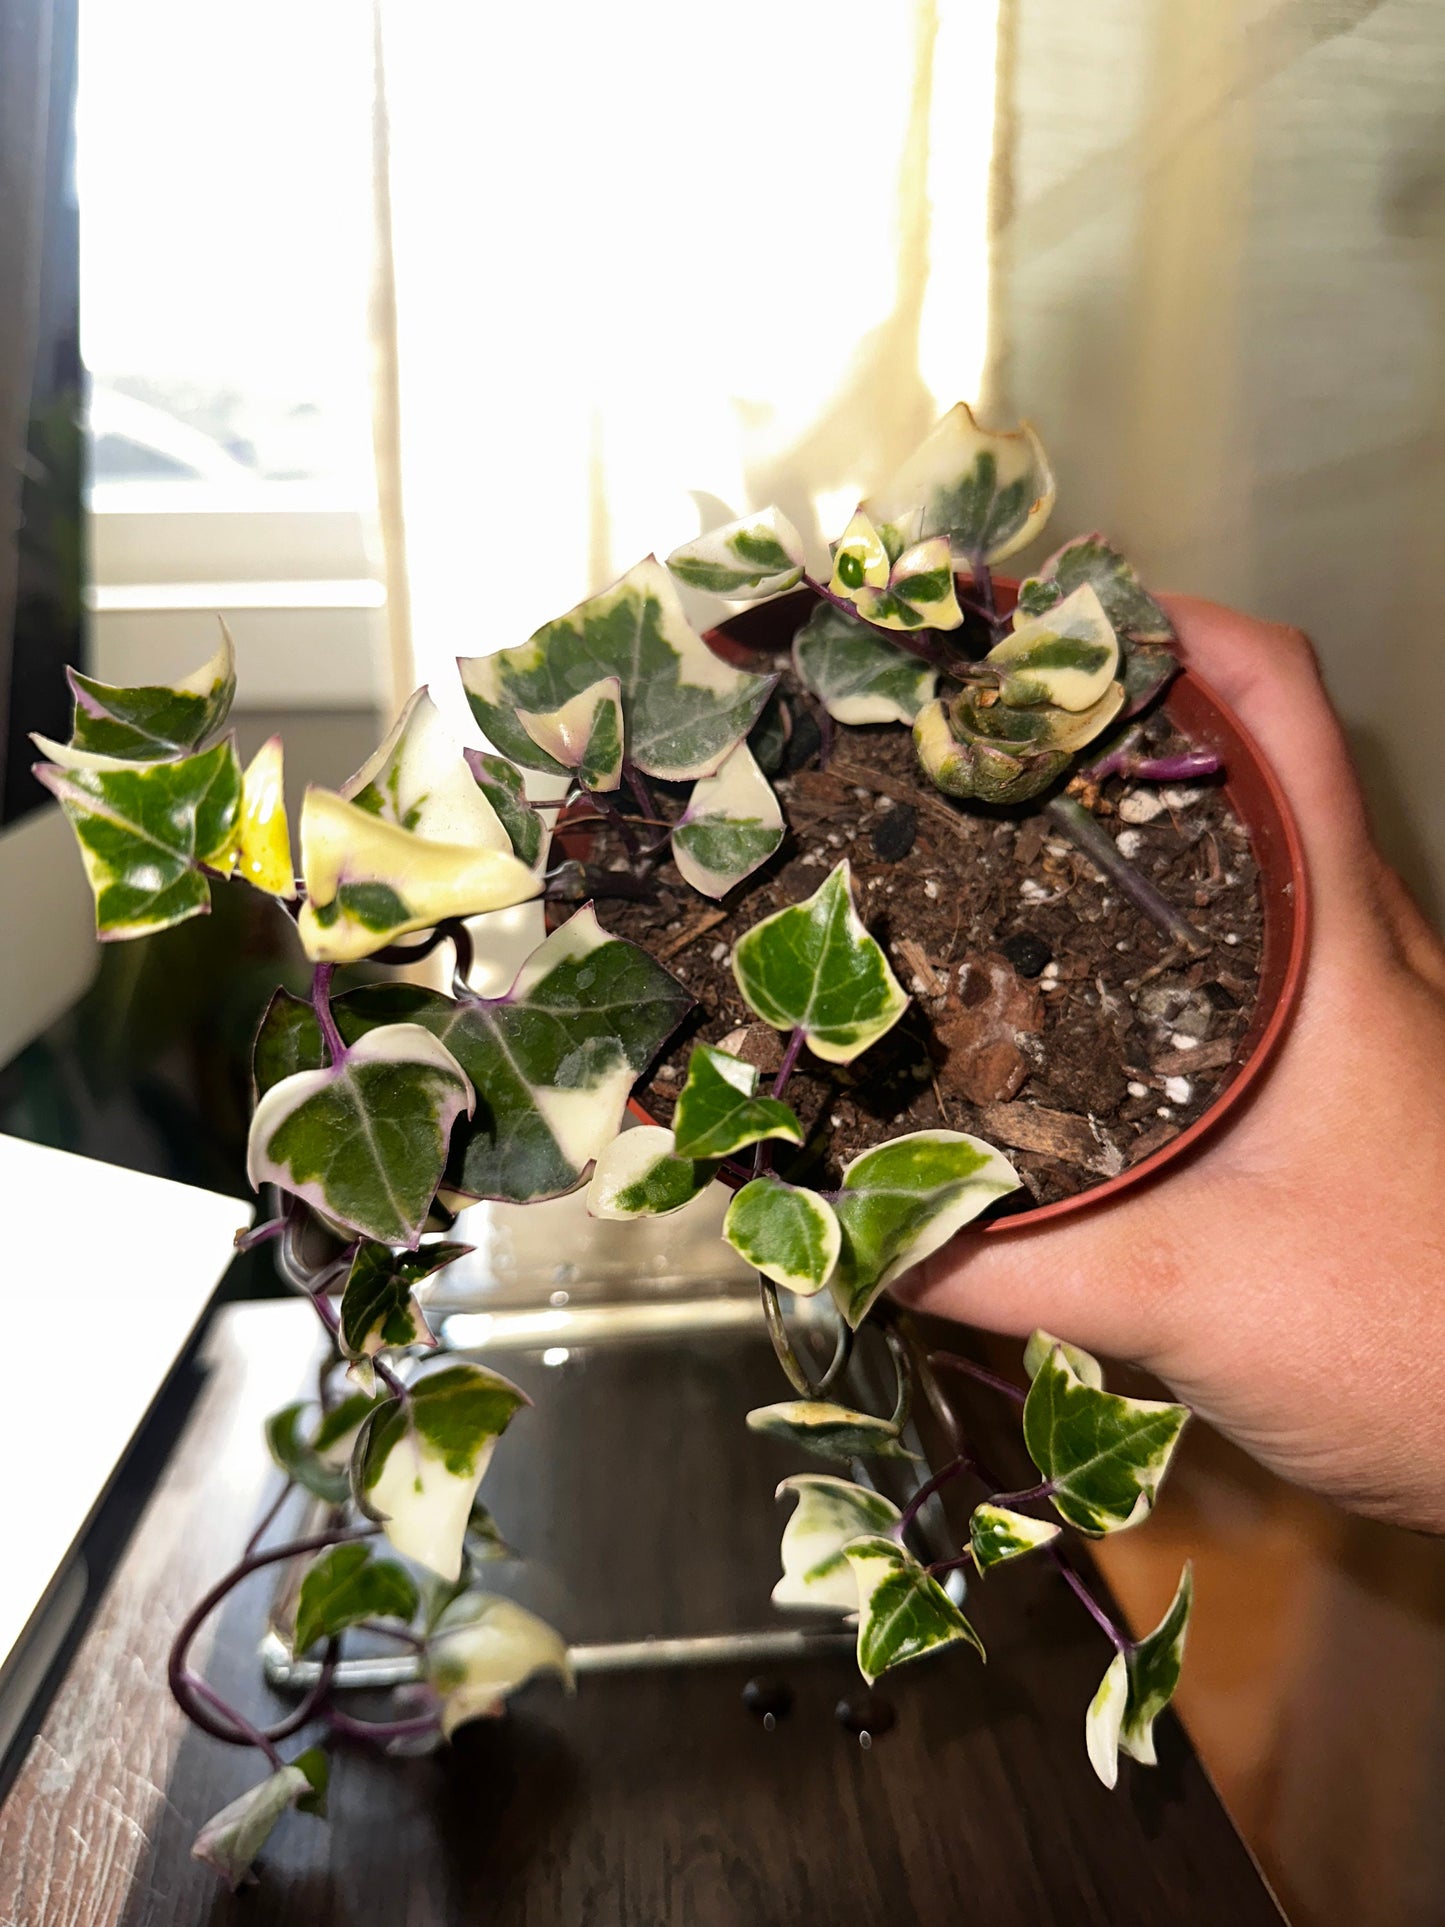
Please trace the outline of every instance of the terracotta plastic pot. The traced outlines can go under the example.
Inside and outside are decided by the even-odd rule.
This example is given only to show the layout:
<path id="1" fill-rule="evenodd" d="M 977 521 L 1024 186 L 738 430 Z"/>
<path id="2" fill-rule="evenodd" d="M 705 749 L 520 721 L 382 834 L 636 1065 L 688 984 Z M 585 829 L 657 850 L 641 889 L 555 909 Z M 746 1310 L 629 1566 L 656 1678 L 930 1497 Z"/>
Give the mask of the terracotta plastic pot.
<path id="1" fill-rule="evenodd" d="M 1261 971 L 1254 1013 L 1219 1090 L 1205 1111 L 1170 1142 L 1121 1173 L 1067 1199 L 1000 1217 L 978 1228 L 990 1234 L 1007 1236 L 1113 1199 L 1163 1171 L 1221 1125 L 1257 1084 L 1292 1018 L 1302 990 L 1309 936 L 1308 888 L 1300 838 L 1289 803 L 1252 737 L 1231 709 L 1192 671 L 1184 668 L 1172 682 L 1163 702 L 1164 713 L 1192 742 L 1217 751 L 1225 763 L 1224 792 L 1247 832 L 1259 873 L 1263 923 Z M 810 591 L 802 591 L 741 613 L 705 636 L 711 646 L 729 661 L 752 664 L 785 651 L 816 599 Z M 1011 608 L 1018 584 L 999 580 L 995 584 L 1002 608 Z M 643 1106 L 633 1102 L 635 1114 L 651 1123 Z"/>

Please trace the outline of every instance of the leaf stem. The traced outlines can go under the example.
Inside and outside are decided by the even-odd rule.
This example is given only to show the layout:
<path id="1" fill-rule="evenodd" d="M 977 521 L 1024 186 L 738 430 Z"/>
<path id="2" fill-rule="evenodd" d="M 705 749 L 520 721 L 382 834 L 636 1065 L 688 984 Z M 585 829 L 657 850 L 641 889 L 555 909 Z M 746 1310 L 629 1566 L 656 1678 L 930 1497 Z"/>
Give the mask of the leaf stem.
<path id="1" fill-rule="evenodd" d="M 796 1026 L 792 1032 L 773 1082 L 771 1093 L 774 1099 L 780 1098 L 798 1061 L 805 1039 L 803 1026 Z"/>
<path id="2" fill-rule="evenodd" d="M 433 1713 L 406 1719 L 385 1722 L 360 1720 L 334 1707 L 327 1707 L 326 1718 L 333 1731 L 348 1737 L 383 1744 L 396 1740 L 425 1736 L 439 1730 L 439 1713 Z"/>
<path id="3" fill-rule="evenodd" d="M 1055 1543 L 1046 1547 L 1054 1563 L 1075 1595 L 1118 1652 L 1125 1652 L 1131 1644 L 1102 1606 L 1096 1601 L 1070 1562 Z"/>
<path id="4" fill-rule="evenodd" d="M 276 1745 L 265 1731 L 257 1727 L 209 1685 L 201 1676 L 187 1670 L 183 1676 L 186 1690 L 204 1703 L 214 1712 L 233 1723 L 237 1731 L 249 1743 L 262 1751 L 275 1771 L 281 1771 L 286 1764 Z"/>
<path id="5" fill-rule="evenodd" d="M 932 1366 L 939 1366 L 963 1373 L 1001 1393 L 1020 1405 L 1024 1403 L 1027 1395 L 1022 1389 L 1003 1377 L 961 1355 L 945 1352 L 933 1352 L 928 1354 L 927 1362 Z"/>
<path id="6" fill-rule="evenodd" d="M 949 1462 L 917 1489 L 904 1508 L 897 1523 L 893 1528 L 893 1536 L 901 1542 L 920 1511 L 930 1498 L 945 1485 L 964 1472 L 978 1470 L 971 1455 L 964 1453 Z"/>
<path id="7" fill-rule="evenodd" d="M 335 1022 L 330 1005 L 330 989 L 335 967 L 333 963 L 319 963 L 313 969 L 312 1003 L 327 1051 L 329 1060 L 333 1066 L 340 1065 L 346 1057 L 346 1048 Z"/>
<path id="8" fill-rule="evenodd" d="M 778 1360 L 791 1384 L 801 1397 L 809 1400 L 822 1398 L 833 1384 L 851 1356 L 853 1333 L 845 1318 L 839 1318 L 839 1330 L 833 1358 L 822 1377 L 815 1381 L 793 1348 L 781 1309 L 776 1285 L 760 1272 L 759 1277 L 761 1301 L 768 1333 Z"/>
<path id="9" fill-rule="evenodd" d="M 288 1477 L 283 1480 L 280 1491 L 256 1527 L 246 1545 L 243 1557 L 251 1557 L 282 1510 L 294 1487 L 294 1482 Z"/>
<path id="10" fill-rule="evenodd" d="M 235 1240 L 235 1248 L 237 1252 L 248 1252 L 273 1238 L 283 1234 L 287 1225 L 286 1217 L 279 1217 L 264 1222 L 237 1236 Z"/>
<path id="11" fill-rule="evenodd" d="M 960 1555 L 930 1564 L 926 1569 L 929 1577 L 936 1578 L 955 1570 L 961 1569 L 973 1563 L 972 1547 L 965 1549 Z"/>
<path id="12" fill-rule="evenodd" d="M 885 637 L 899 648 L 920 658 L 934 667 L 944 669 L 948 667 L 948 657 L 931 629 L 910 631 L 893 629 L 871 621 L 862 615 L 855 605 L 837 594 L 817 579 L 805 573 L 802 582 L 821 598 L 860 624 Z"/>
<path id="13" fill-rule="evenodd" d="M 651 821 L 659 820 L 659 809 L 654 795 L 643 773 L 629 760 L 623 760 L 623 774 L 635 800 L 638 804 L 644 820 Z"/>
<path id="14" fill-rule="evenodd" d="M 1145 915 L 1171 939 L 1196 958 L 1207 954 L 1212 947 L 1210 941 L 1160 894 L 1158 890 L 1122 856 L 1113 838 L 1104 830 L 1089 811 L 1073 797 L 1058 794 L 1048 801 L 1043 810 L 1070 838 L 1083 854 Z"/>

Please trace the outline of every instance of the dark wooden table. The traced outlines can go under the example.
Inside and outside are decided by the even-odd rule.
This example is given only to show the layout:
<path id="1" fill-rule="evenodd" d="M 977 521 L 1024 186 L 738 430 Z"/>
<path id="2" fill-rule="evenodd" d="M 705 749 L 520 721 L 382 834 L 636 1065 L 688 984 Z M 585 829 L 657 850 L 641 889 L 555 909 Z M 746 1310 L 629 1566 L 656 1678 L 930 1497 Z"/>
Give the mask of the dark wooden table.
<path id="1" fill-rule="evenodd" d="M 0 1927 L 196 1927 L 196 1923 L 333 1927 L 610 1927 L 935 1926 L 1275 1924 L 1282 1918 L 1175 1721 L 1161 1721 L 1161 1767 L 1151 1775 L 1124 1762 L 1116 1794 L 1095 1782 L 1083 1753 L 1082 1716 L 1108 1656 L 1101 1639 L 1044 1564 L 976 1586 L 969 1606 L 990 1648 L 987 1667 L 958 1652 L 904 1669 L 889 1686 L 898 1724 L 866 1749 L 834 1720 L 834 1704 L 858 1683 L 846 1659 L 811 1659 L 790 1669 L 794 1711 L 769 1733 L 740 1704 L 747 1666 L 587 1677 L 571 1701 L 546 1683 L 523 1692 L 504 1721 L 472 1725 L 436 1757 L 399 1762 L 343 1750 L 334 1761 L 330 1823 L 289 1815 L 266 1850 L 262 1887 L 233 1899 L 188 1854 L 198 1824 L 257 1776 L 253 1758 L 188 1730 L 166 1695 L 164 1653 L 183 1610 L 232 1559 L 275 1484 L 257 1430 L 263 1415 L 308 1383 L 316 1351 L 307 1307 L 264 1303 L 221 1310 L 189 1374 L 194 1395 L 130 1539 L 0 1809 Z M 722 1449 L 705 1422 L 720 1400 L 777 1396 L 775 1367 L 741 1338 L 676 1361 L 638 1353 L 575 1375 L 567 1399 L 545 1396 L 566 1377 L 523 1361 L 497 1361 L 544 1396 L 489 1473 L 488 1490 L 505 1529 L 531 1553 L 523 1588 L 577 1639 L 653 1631 L 729 1630 L 769 1621 L 766 1594 L 776 1569 L 775 1448 L 731 1425 Z M 235 1593 L 198 1656 L 223 1690 L 260 1715 L 267 1707 L 254 1653 L 269 1594 L 264 1576 Z M 667 1438 L 648 1399 L 667 1372 Z"/>

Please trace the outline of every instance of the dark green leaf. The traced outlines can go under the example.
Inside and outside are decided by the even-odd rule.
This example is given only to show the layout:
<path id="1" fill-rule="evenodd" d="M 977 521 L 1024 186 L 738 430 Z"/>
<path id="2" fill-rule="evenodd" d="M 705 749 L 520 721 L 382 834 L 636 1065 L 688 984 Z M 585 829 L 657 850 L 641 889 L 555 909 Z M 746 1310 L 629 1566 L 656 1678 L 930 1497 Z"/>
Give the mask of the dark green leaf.
<path id="1" fill-rule="evenodd" d="M 409 1623 L 419 1606 L 419 1591 L 407 1570 L 395 1560 L 374 1557 L 371 1545 L 364 1543 L 342 1543 L 321 1553 L 309 1567 L 301 1583 L 295 1623 L 294 1651 L 299 1656 L 317 1643 L 363 1621 L 392 1618 Z"/>
<path id="2" fill-rule="evenodd" d="M 467 749 L 465 757 L 477 784 L 507 831 L 515 856 L 530 868 L 535 868 L 541 859 L 547 834 L 542 814 L 527 802 L 523 774 L 503 757 L 479 750 Z"/>
<path id="3" fill-rule="evenodd" d="M 723 1158 L 763 1139 L 778 1138 L 799 1145 L 805 1136 L 795 1113 L 783 1102 L 755 1095 L 758 1077 L 756 1068 L 731 1054 L 701 1043 L 692 1050 L 687 1078 L 679 1097 L 673 1126 L 676 1148 L 681 1157 L 705 1159 Z"/>
<path id="4" fill-rule="evenodd" d="M 339 1338 L 343 1355 L 353 1359 L 373 1356 L 380 1351 L 436 1342 L 412 1293 L 416 1285 L 474 1248 L 463 1244 L 432 1243 L 413 1252 L 396 1250 L 369 1240 L 361 1245 L 354 1259 L 341 1297 Z"/>
<path id="5" fill-rule="evenodd" d="M 143 763 L 190 755 L 225 723 L 237 685 L 232 643 L 223 621 L 221 645 L 215 655 L 196 672 L 175 685 L 126 688 L 107 685 L 71 669 L 67 671 L 75 703 L 71 748 L 85 753 Z"/>

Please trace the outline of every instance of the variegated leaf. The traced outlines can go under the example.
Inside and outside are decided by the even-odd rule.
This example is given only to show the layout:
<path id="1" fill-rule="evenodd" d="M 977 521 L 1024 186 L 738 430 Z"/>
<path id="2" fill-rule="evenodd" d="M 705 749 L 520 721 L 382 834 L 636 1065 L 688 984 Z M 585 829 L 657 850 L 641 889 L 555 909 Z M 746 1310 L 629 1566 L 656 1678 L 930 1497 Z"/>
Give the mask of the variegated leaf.
<path id="1" fill-rule="evenodd" d="M 1044 615 L 1085 583 L 1093 587 L 1114 630 L 1129 643 L 1169 644 L 1175 640 L 1175 631 L 1165 611 L 1144 589 L 1132 565 L 1099 534 L 1076 537 L 1051 556 L 1036 575 L 1025 580 L 1018 591 L 1017 608 L 1024 618 Z"/>
<path id="2" fill-rule="evenodd" d="M 469 747 L 463 753 L 474 780 L 504 826 L 516 857 L 530 868 L 538 868 L 549 837 L 543 814 L 528 803 L 523 773 L 503 757 Z"/>
<path id="3" fill-rule="evenodd" d="M 497 1441 L 527 1397 L 509 1381 L 476 1364 L 459 1361 L 413 1380 L 405 1400 L 387 1399 L 377 1408 L 357 1442 L 352 1462 L 352 1492 L 363 1510 L 383 1523 L 385 1534 L 395 1550 L 448 1580 L 459 1577 L 471 1507 Z"/>
<path id="4" fill-rule="evenodd" d="M 1049 1360 L 1055 1348 L 1061 1350 L 1067 1363 L 1084 1384 L 1100 1390 L 1104 1389 L 1104 1378 L 1102 1368 L 1097 1360 L 1083 1349 L 1056 1338 L 1041 1328 L 1032 1333 L 1026 1343 L 1023 1361 L 1028 1377 L 1032 1380 Z"/>
<path id="5" fill-rule="evenodd" d="M 782 1101 L 755 1095 L 759 1075 L 755 1067 L 727 1052 L 705 1044 L 697 1044 L 691 1053 L 687 1078 L 678 1099 L 673 1127 L 677 1150 L 683 1158 L 721 1159 L 763 1139 L 783 1139 L 796 1145 L 803 1143 L 803 1130 L 794 1112 Z"/>
<path id="6" fill-rule="evenodd" d="M 883 584 L 875 585 L 866 576 L 856 589 L 839 588 L 840 575 L 861 573 L 861 562 L 840 552 L 841 567 L 835 566 L 832 590 L 852 603 L 861 618 L 876 627 L 907 632 L 924 628 L 950 630 L 960 626 L 964 617 L 957 598 L 948 539 L 940 534 L 912 544 L 894 559 Z M 854 516 L 853 531 L 867 531 L 866 516 Z"/>
<path id="7" fill-rule="evenodd" d="M 677 1155 L 673 1133 L 659 1126 L 641 1126 L 618 1135 L 598 1153 L 586 1200 L 588 1214 L 599 1219 L 621 1221 L 669 1215 L 687 1205 L 708 1186 L 716 1172 L 716 1162 L 705 1162 Z"/>
<path id="8" fill-rule="evenodd" d="M 432 843 L 510 854 L 512 846 L 509 836 L 488 797 L 476 781 L 459 745 L 452 737 L 424 685 L 408 699 L 384 742 L 338 792 L 344 800 L 381 821 Z"/>
<path id="9" fill-rule="evenodd" d="M 647 774 L 680 782 L 711 774 L 754 724 L 777 678 L 743 672 L 723 662 L 690 627 L 668 572 L 651 556 L 610 587 L 539 630 L 521 647 L 459 662 L 462 678 L 475 717 L 492 744 L 516 764 L 565 776 L 567 768 L 537 746 L 518 721 L 516 711 L 551 712 L 607 675 L 620 677 L 627 759 Z"/>
<path id="10" fill-rule="evenodd" d="M 1027 544 L 1044 526 L 1055 500 L 1055 483 L 1040 441 L 1029 423 L 1005 434 L 981 429 L 966 403 L 958 403 L 935 426 L 926 439 L 863 508 L 893 555 L 928 536 L 945 535 L 957 566 L 969 566 L 976 556 L 993 565 Z"/>
<path id="11" fill-rule="evenodd" d="M 268 1181 L 303 1199 L 334 1222 L 380 1242 L 416 1247 L 446 1162 L 452 1125 L 459 1116 L 473 1112 L 473 1090 L 456 1059 L 431 1033 L 415 1023 L 378 1027 L 357 1039 L 338 1063 L 297 1073 L 272 1086 L 256 1107 L 248 1141 L 248 1176 L 255 1189 Z"/>
<path id="12" fill-rule="evenodd" d="M 822 601 L 794 640 L 793 661 L 801 681 L 818 696 L 834 720 L 847 725 L 893 722 L 911 723 L 923 705 L 933 699 L 938 673 L 929 665 L 893 646 L 873 629 L 830 604 Z"/>
<path id="13" fill-rule="evenodd" d="M 984 1572 L 999 1564 L 1043 1547 L 1059 1536 L 1061 1529 L 1057 1524 L 1036 1519 L 990 1502 L 985 1502 L 976 1507 L 970 1519 L 970 1544 L 977 1569 Z"/>
<path id="14" fill-rule="evenodd" d="M 312 1747 L 227 1805 L 203 1826 L 191 1849 L 192 1857 L 212 1867 L 234 1893 L 249 1876 L 253 1863 L 280 1819 L 291 1808 L 324 1816 L 330 1762 L 321 1747 Z"/>
<path id="15" fill-rule="evenodd" d="M 237 684 L 231 635 L 221 622 L 221 642 L 214 656 L 189 676 L 172 685 L 125 688 L 104 684 L 69 668 L 67 675 L 75 701 L 72 749 L 131 762 L 149 762 L 189 756 L 222 727 L 229 712 Z"/>
<path id="16" fill-rule="evenodd" d="M 167 762 L 132 764 L 64 749 L 37 738 L 43 748 L 77 766 L 36 765 L 35 776 L 58 800 L 75 834 L 95 900 L 97 932 L 102 941 L 144 936 L 210 910 L 209 884 L 201 866 L 228 874 L 233 865 L 239 830 L 242 777 L 232 740 L 199 754 Z"/>
<path id="17" fill-rule="evenodd" d="M 615 791 L 621 783 L 624 751 L 620 677 L 605 676 L 549 712 L 534 712 L 518 707 L 516 718 L 533 742 L 554 761 L 574 772 L 583 788 L 593 793 Z"/>
<path id="18" fill-rule="evenodd" d="M 839 1255 L 841 1232 L 836 1216 L 827 1201 L 811 1191 L 790 1185 L 769 1174 L 753 1179 L 735 1194 L 723 1223 L 723 1238 L 746 1262 L 775 1283 L 800 1295 L 810 1295 L 821 1289 L 831 1278 Z"/>
<path id="19" fill-rule="evenodd" d="M 671 833 L 672 858 L 683 880 L 704 895 L 719 899 L 771 857 L 783 842 L 784 820 L 778 800 L 744 740 L 728 753 L 715 775 L 698 780 L 685 811 Z"/>
<path id="20" fill-rule="evenodd" d="M 289 900 L 296 896 L 295 872 L 284 793 L 283 745 L 280 736 L 273 736 L 261 747 L 246 768 L 242 780 L 239 837 L 235 858 L 235 874 L 266 894 Z"/>
<path id="21" fill-rule="evenodd" d="M 880 590 L 888 585 L 893 554 L 901 553 L 901 549 L 890 550 L 869 516 L 859 509 L 833 548 L 833 568 L 829 588 L 832 593 L 850 601 L 865 589 Z"/>
<path id="22" fill-rule="evenodd" d="M 470 1719 L 499 1716 L 508 1696 L 539 1672 L 553 1673 L 571 1690 L 573 1679 L 566 1641 L 554 1629 L 509 1598 L 469 1591 L 447 1605 L 428 1644 L 427 1677 L 442 1700 L 441 1724 L 447 1738 Z"/>
<path id="23" fill-rule="evenodd" d="M 1096 706 L 1114 682 L 1121 662 L 1118 639 L 1093 587 L 1086 582 L 1042 616 L 1015 622 L 1014 630 L 991 649 L 985 661 L 1003 672 L 1000 695 L 1002 702 L 1016 709 L 1048 704 L 1078 715 Z"/>
<path id="24" fill-rule="evenodd" d="M 413 1293 L 417 1285 L 474 1248 L 465 1244 L 436 1242 L 412 1251 L 396 1251 L 387 1245 L 368 1240 L 362 1243 L 353 1259 L 340 1300 L 338 1339 L 343 1356 L 353 1360 L 373 1357 L 383 1350 L 435 1345 L 436 1340 Z"/>
<path id="25" fill-rule="evenodd" d="M 857 1156 L 844 1169 L 841 1187 L 830 1199 L 842 1229 L 841 1253 L 831 1289 L 842 1313 L 856 1329 L 880 1293 L 906 1270 L 922 1261 L 997 1199 L 1018 1188 L 1020 1179 L 1003 1154 L 979 1138 L 953 1131 L 937 1130 L 907 1134 Z"/>
<path id="26" fill-rule="evenodd" d="M 667 569 L 691 587 L 738 600 L 756 600 L 782 593 L 800 582 L 806 564 L 800 535 L 777 507 L 771 507 L 706 532 L 674 550 L 667 558 Z"/>
<path id="27" fill-rule="evenodd" d="M 1124 1398 L 1084 1382 L 1057 1344 L 1036 1372 L 1023 1410 L 1024 1439 L 1032 1460 L 1052 1486 L 1051 1501 L 1062 1518 L 1078 1530 L 1096 1536 L 1135 1525 L 1148 1516 L 1190 1412 L 1181 1404 Z"/>
<path id="28" fill-rule="evenodd" d="M 1067 770 L 1076 753 L 1103 732 L 1122 712 L 1126 698 L 1122 684 L 1112 683 L 1097 703 L 1077 714 L 1049 705 L 1017 707 L 1001 701 L 987 703 L 965 690 L 949 710 L 940 700 L 925 705 L 915 720 L 912 734 L 920 763 L 936 787 L 948 795 L 1007 806 L 1027 801 L 1042 793 Z"/>
<path id="29" fill-rule="evenodd" d="M 303 1576 L 296 1613 L 293 1649 L 298 1656 L 320 1641 L 367 1620 L 392 1618 L 408 1623 L 419 1608 L 420 1596 L 414 1579 L 396 1560 L 375 1557 L 371 1544 L 351 1542 L 330 1547 L 319 1554 Z"/>
<path id="30" fill-rule="evenodd" d="M 505 831 L 495 823 L 502 848 L 431 841 L 333 793 L 310 786 L 303 800 L 300 831 L 302 866 L 308 899 L 298 917 L 298 933 L 311 960 L 345 962 L 362 959 L 405 933 L 429 928 L 448 917 L 463 917 L 520 903 L 541 893 L 540 878 L 515 858 Z M 467 779 L 477 803 L 497 822 L 480 791 Z"/>
<path id="31" fill-rule="evenodd" d="M 1157 1764 L 1153 1730 L 1156 1719 L 1173 1698 L 1180 1677 L 1187 1632 L 1193 1601 L 1192 1567 L 1186 1563 L 1170 1607 L 1156 1629 L 1127 1650 L 1128 1695 L 1119 1736 L 1119 1747 L 1144 1766 Z"/>
<path id="32" fill-rule="evenodd" d="M 826 1401 L 809 1399 L 784 1402 L 749 1411 L 745 1419 L 749 1429 L 796 1446 L 813 1456 L 843 1462 L 865 1457 L 909 1459 L 916 1457 L 902 1445 L 897 1423 Z"/>
<path id="33" fill-rule="evenodd" d="M 1117 1784 L 1120 1732 L 1128 1695 L 1128 1671 L 1125 1653 L 1119 1652 L 1114 1656 L 1086 1713 L 1085 1734 L 1088 1757 L 1098 1777 L 1106 1787 L 1111 1789 Z"/>
<path id="34" fill-rule="evenodd" d="M 902 1547 L 890 1537 L 878 1536 L 856 1539 L 844 1550 L 857 1584 L 859 1617 L 857 1655 L 860 1672 L 870 1686 L 886 1671 L 945 1646 L 966 1641 L 983 1657 L 983 1645 L 967 1618 L 934 1578 Z"/>
<path id="35" fill-rule="evenodd" d="M 882 1037 L 901 1016 L 909 1000 L 893 974 L 884 952 L 864 927 L 854 907 L 848 861 L 842 861 L 812 896 L 770 916 L 748 930 L 733 948 L 732 969 L 743 999 L 758 1016 L 778 1030 L 802 1029 L 812 1054 L 829 1063 L 849 1063 Z"/>
<path id="36" fill-rule="evenodd" d="M 858 1584 L 844 1549 L 856 1539 L 889 1535 L 900 1519 L 899 1508 L 880 1493 L 829 1475 L 803 1474 L 783 1480 L 775 1496 L 796 1496 L 797 1506 L 784 1529 L 781 1543 L 782 1577 L 772 1592 L 772 1602 L 779 1607 L 816 1607 L 852 1612 L 859 1606 Z"/>

